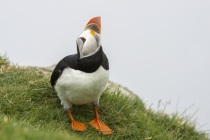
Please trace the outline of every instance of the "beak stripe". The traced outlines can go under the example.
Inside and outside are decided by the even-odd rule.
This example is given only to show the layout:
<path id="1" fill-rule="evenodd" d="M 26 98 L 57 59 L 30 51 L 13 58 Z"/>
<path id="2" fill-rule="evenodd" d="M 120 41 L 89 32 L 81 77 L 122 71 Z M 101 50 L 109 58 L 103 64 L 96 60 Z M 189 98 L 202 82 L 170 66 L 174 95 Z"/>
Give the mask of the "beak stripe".
<path id="1" fill-rule="evenodd" d="M 98 33 L 100 34 L 101 32 L 101 17 L 97 16 L 98 17 L 94 17 L 91 19 L 90 20 L 85 27 L 85 30 L 89 29 L 93 30 Z"/>

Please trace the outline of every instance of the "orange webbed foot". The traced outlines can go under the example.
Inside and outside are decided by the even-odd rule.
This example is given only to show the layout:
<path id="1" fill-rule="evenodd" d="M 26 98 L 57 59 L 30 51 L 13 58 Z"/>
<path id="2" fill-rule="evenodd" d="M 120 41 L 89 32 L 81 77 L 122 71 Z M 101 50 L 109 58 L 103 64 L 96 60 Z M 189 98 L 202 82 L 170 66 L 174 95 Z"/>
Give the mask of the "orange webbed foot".
<path id="1" fill-rule="evenodd" d="M 82 131 L 82 132 L 86 130 L 86 125 L 80 122 L 76 121 L 73 117 L 71 113 L 71 110 L 67 110 L 69 116 L 71 120 L 71 125 L 72 129 L 78 131 Z"/>
<path id="2" fill-rule="evenodd" d="M 107 135 L 112 134 L 112 130 L 105 124 L 99 119 L 98 110 L 97 104 L 96 106 L 95 104 L 94 109 L 95 119 L 90 122 L 89 124 L 98 130 L 104 135 Z"/>
<path id="3" fill-rule="evenodd" d="M 71 124 L 72 129 L 78 131 L 82 131 L 82 132 L 86 130 L 86 125 L 80 122 L 73 120 Z"/>
<path id="4" fill-rule="evenodd" d="M 90 122 L 89 124 L 93 127 L 100 131 L 103 135 L 107 135 L 112 134 L 112 130 L 105 124 L 100 120 L 95 118 L 95 119 Z"/>

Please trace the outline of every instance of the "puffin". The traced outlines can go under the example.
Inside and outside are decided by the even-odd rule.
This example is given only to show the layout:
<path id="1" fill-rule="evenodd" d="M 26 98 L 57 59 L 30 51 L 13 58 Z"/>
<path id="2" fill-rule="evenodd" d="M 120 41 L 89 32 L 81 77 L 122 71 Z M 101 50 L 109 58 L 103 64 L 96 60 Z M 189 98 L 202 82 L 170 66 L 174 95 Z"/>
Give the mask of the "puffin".
<path id="1" fill-rule="evenodd" d="M 80 131 L 82 132 L 86 130 L 86 126 L 85 124 L 75 120 L 72 114 L 72 105 L 79 105 L 92 103 L 93 105 L 94 118 L 89 124 L 100 132 L 101 134 L 106 135 L 112 134 L 112 130 L 104 123 L 100 120 L 98 112 L 99 102 L 100 97 L 109 79 L 109 64 L 108 59 L 104 52 L 102 48 L 101 39 L 101 16 L 96 16 L 89 20 L 85 27 L 83 32 L 80 34 L 76 40 L 77 52 L 76 54 L 66 56 L 61 60 L 58 63 L 52 73 L 50 81 L 56 92 L 58 96 L 61 101 L 61 105 L 63 105 L 64 110 L 66 110 L 71 121 L 71 128 L 76 131 Z"/>

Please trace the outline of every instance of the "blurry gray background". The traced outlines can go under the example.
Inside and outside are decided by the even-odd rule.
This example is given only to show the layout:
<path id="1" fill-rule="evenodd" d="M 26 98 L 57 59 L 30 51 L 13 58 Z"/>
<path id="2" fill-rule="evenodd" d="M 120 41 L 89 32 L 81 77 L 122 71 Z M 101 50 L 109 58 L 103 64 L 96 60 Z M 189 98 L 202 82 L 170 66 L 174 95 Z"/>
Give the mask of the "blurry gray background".
<path id="1" fill-rule="evenodd" d="M 210 47 L 210 0 L 178 0 L 174 1 L 162 0 L 143 0 L 123 1 L 105 0 L 107 1 L 91 0 L 85 1 L 79 0 L 75 1 L 69 0 L 52 0 L 48 1 L 44 0 L 8 0 L 6 1 L 0 0 L 0 55 L 6 54 L 14 64 L 36 66 L 49 66 L 56 63 L 65 56 L 71 54 L 76 53 L 76 38 L 80 35 L 89 19 L 95 16 L 102 16 L 102 42 L 103 48 L 109 59 L 110 63 L 110 80 L 127 87 L 142 98 L 147 105 L 157 109 L 159 100 L 161 101 L 159 109 L 167 105 L 166 110 L 167 113 L 174 113 L 178 111 L 181 114 L 192 116 L 196 112 L 192 119 L 197 121 L 197 129 L 210 132 Z"/>

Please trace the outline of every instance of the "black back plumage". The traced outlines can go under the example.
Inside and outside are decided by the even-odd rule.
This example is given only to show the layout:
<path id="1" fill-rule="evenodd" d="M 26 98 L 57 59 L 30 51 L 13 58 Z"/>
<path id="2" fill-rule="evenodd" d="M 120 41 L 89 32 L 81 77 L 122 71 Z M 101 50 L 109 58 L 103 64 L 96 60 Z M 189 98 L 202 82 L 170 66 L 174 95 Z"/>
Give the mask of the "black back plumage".
<path id="1" fill-rule="evenodd" d="M 69 67 L 73 69 L 82 71 L 87 73 L 91 73 L 96 71 L 101 65 L 104 69 L 109 70 L 109 65 L 108 60 L 101 46 L 100 49 L 94 54 L 90 56 L 79 59 L 79 53 L 77 54 L 67 56 L 62 59 L 56 66 L 51 76 L 51 85 L 54 86 L 65 68 Z"/>

